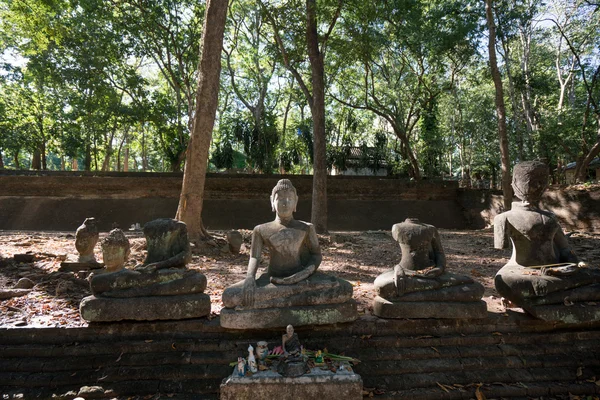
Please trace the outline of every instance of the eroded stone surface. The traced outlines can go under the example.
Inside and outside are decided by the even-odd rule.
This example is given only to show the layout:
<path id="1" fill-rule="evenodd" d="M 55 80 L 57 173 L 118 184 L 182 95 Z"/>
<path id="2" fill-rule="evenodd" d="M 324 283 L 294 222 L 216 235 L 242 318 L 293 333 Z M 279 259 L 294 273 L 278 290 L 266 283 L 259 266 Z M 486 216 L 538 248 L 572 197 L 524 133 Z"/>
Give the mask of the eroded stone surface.
<path id="1" fill-rule="evenodd" d="M 238 310 L 223 308 L 220 315 L 220 322 L 222 327 L 232 329 L 258 329 L 283 327 L 287 324 L 291 324 L 295 326 L 312 325 L 324 325 L 337 323 L 350 322 L 355 320 L 357 316 L 357 309 L 355 300 L 351 300 L 343 303 L 300 307 L 272 308 L 258 309 Z M 286 324 L 282 324 L 285 320 Z"/>
<path id="2" fill-rule="evenodd" d="M 379 296 L 374 299 L 373 308 L 373 314 L 383 318 L 421 318 L 452 319 L 478 319 L 487 317 L 487 307 L 485 302 L 480 300 L 464 302 L 422 301 L 401 302 L 395 301 L 390 301 Z"/>
<path id="3" fill-rule="evenodd" d="M 383 318 L 484 318 L 486 314 L 485 302 L 480 301 L 485 288 L 469 277 L 445 272 L 446 260 L 437 229 L 431 225 L 425 224 L 412 217 L 392 227 L 392 235 L 400 245 L 402 256 L 400 263 L 391 270 L 379 275 L 373 283 L 377 294 L 373 304 L 374 314 Z"/>
<path id="4" fill-rule="evenodd" d="M 240 251 L 241 247 L 243 243 L 243 237 L 239 231 L 235 230 L 232 230 L 227 232 L 226 237 L 228 245 L 230 252 L 234 254 L 238 254 Z"/>
<path id="5" fill-rule="evenodd" d="M 314 226 L 306 222 L 295 220 L 293 216 L 298 200 L 295 188 L 288 179 L 281 179 L 272 190 L 271 199 L 272 209 L 277 213 L 274 221 L 256 226 L 253 231 L 247 275 L 246 279 L 233 285 L 225 290 L 222 297 L 225 307 L 222 311 L 221 325 L 225 327 L 236 329 L 246 329 L 266 327 L 284 327 L 289 324 L 298 325 L 332 323 L 356 319 L 356 305 L 348 303 L 352 296 L 352 286 L 346 281 L 316 272 L 322 260 L 322 256 Z M 259 266 L 263 248 L 267 248 L 270 256 L 267 272 L 256 279 L 256 274 Z M 327 316 L 318 315 L 321 305 L 330 306 Z"/>
<path id="6" fill-rule="evenodd" d="M 184 223 L 170 219 L 159 219 L 146 224 L 144 231 L 147 240 L 148 256 L 145 264 L 137 267 L 133 270 L 125 269 L 119 271 L 97 274 L 92 277 L 90 284 L 93 295 L 83 299 L 80 305 L 80 311 L 82 318 L 88 321 L 153 320 L 172 320 L 201 317 L 211 313 L 210 296 L 203 294 L 207 283 L 206 277 L 198 271 L 185 269 L 185 264 L 191 256 L 187 233 L 187 229 Z M 123 240 L 116 240 L 121 251 L 128 250 Z M 117 231 L 114 236 L 119 236 Z"/>
<path id="7" fill-rule="evenodd" d="M 362 398 L 362 380 L 359 374 L 353 373 L 333 373 L 329 371 L 322 371 L 317 368 L 312 368 L 311 373 L 296 377 L 284 377 L 272 371 L 260 372 L 251 376 L 238 377 L 235 373 L 225 379 L 221 385 L 220 396 L 221 400 L 268 399 L 338 399 L 358 400 Z"/>
<path id="8" fill-rule="evenodd" d="M 90 322 L 102 322 L 128 320 L 175 320 L 201 317 L 210 313 L 210 296 L 202 293 L 174 296 L 156 296 L 121 298 L 113 298 L 90 296 L 83 299 L 80 305 L 81 317 Z"/>
<path id="9" fill-rule="evenodd" d="M 147 256 L 144 262 L 144 266 L 150 266 L 157 269 L 165 268 L 180 267 L 185 266 L 191 259 L 191 253 L 188 239 L 186 223 L 168 218 L 164 218 L 151 221 L 144 225 L 144 233 L 147 243 Z"/>
<path id="10" fill-rule="evenodd" d="M 93 294 L 97 296 L 114 297 L 165 296 L 196 293 L 201 293 L 206 289 L 207 281 L 205 276 L 198 271 L 183 269 L 166 269 L 148 273 L 144 273 L 131 270 L 124 270 L 109 274 L 96 275 L 92 277 L 90 285 Z"/>
<path id="11" fill-rule="evenodd" d="M 556 217 L 550 212 L 538 208 L 539 200 L 547 185 L 548 179 L 548 166 L 538 161 L 518 163 L 514 168 L 512 185 L 516 195 L 521 201 L 513 202 L 512 209 L 497 216 L 494 220 L 494 242 L 496 248 L 506 248 L 512 242 L 513 250 L 511 259 L 496 275 L 494 280 L 497 291 L 504 297 L 540 319 L 565 322 L 576 321 L 583 322 L 582 318 L 592 318 L 587 321 L 600 321 L 600 313 L 586 311 L 584 302 L 597 301 L 599 297 L 597 289 L 600 282 L 600 269 L 581 268 Z M 581 303 L 582 308 L 571 305 Z"/>
<path id="12" fill-rule="evenodd" d="M 75 247 L 79 254 L 78 262 L 83 263 L 97 263 L 94 254 L 94 248 L 97 242 L 98 242 L 99 234 L 95 218 L 86 218 L 82 225 L 76 230 L 76 234 Z"/>
<path id="13" fill-rule="evenodd" d="M 107 271 L 112 272 L 118 271 L 124 268 L 124 265 L 128 258 L 130 253 L 130 245 L 129 241 L 121 229 L 116 228 L 110 231 L 108 235 L 101 241 L 101 246 L 105 268 Z"/>

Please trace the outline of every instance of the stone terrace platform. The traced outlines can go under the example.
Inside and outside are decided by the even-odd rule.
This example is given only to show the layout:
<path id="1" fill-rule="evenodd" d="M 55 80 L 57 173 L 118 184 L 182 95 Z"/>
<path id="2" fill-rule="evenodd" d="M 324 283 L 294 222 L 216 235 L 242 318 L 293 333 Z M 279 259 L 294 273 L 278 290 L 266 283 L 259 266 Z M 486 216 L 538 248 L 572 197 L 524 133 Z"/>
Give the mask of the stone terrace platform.
<path id="1" fill-rule="evenodd" d="M 363 361 L 354 370 L 362 376 L 365 388 L 375 388 L 385 393 L 374 398 L 441 399 L 474 399 L 477 388 L 488 398 L 568 398 L 569 394 L 600 395 L 600 341 L 600 324 L 586 324 L 574 326 L 558 325 L 535 320 L 521 313 L 509 311 L 505 314 L 489 312 L 489 318 L 480 320 L 387 320 L 364 316 L 353 323 L 297 329 L 301 341 L 308 349 L 323 349 L 356 357 Z M 174 322 L 93 324 L 85 328 L 0 328 L 0 393 L 3 399 L 18 398 L 73 398 L 87 385 L 86 399 L 152 395 L 159 393 L 174 398 L 218 398 L 219 384 L 233 371 L 227 364 L 246 352 L 247 344 L 266 339 L 271 347 L 281 339 L 281 330 L 257 331 L 234 331 L 222 329 L 217 318 Z"/>

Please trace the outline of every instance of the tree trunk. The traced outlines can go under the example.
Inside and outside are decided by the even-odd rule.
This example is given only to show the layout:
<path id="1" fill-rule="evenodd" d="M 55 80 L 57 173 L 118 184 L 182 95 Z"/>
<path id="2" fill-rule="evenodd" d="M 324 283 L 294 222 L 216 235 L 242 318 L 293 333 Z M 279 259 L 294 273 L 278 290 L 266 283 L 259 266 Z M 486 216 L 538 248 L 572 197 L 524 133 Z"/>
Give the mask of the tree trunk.
<path id="1" fill-rule="evenodd" d="M 319 48 L 319 42 L 316 17 L 316 0 L 306 0 L 307 18 L 307 39 L 308 53 L 311 66 L 312 91 L 313 99 L 311 110 L 313 121 L 313 147 L 314 151 L 313 164 L 313 181 L 312 200 L 311 221 L 314 225 L 317 233 L 327 233 L 327 176 L 326 153 L 325 110 L 324 64 L 323 55 Z"/>
<path id="2" fill-rule="evenodd" d="M 84 168 L 85 171 L 90 171 L 91 169 L 91 145 L 89 141 L 86 144 L 85 149 Z"/>
<path id="3" fill-rule="evenodd" d="M 517 148 L 518 150 L 517 157 L 519 161 L 524 161 L 524 142 L 523 133 L 521 129 L 521 124 L 523 117 L 521 111 L 517 105 L 516 92 L 511 70 L 510 47 L 502 35 L 501 37 L 503 49 L 504 47 L 505 56 L 504 60 L 508 82 L 509 95 L 511 102 L 512 110 L 514 115 L 513 119 L 514 123 L 514 131 L 517 142 Z"/>
<path id="4" fill-rule="evenodd" d="M 194 119 L 186 156 L 182 188 L 176 218 L 187 224 L 189 239 L 196 242 L 202 238 L 208 236 L 208 232 L 204 229 L 201 216 L 202 212 L 204 188 L 208 163 L 208 155 L 218 103 L 218 97 L 220 84 L 221 58 L 224 30 L 228 8 L 228 0 L 208 0 L 207 3 L 201 44 L 202 48 L 199 65 L 199 78 Z"/>
<path id="5" fill-rule="evenodd" d="M 41 170 L 42 168 L 41 157 L 41 153 L 39 150 L 39 149 L 34 150 L 32 157 L 31 168 L 31 169 L 36 170 Z"/>
<path id="6" fill-rule="evenodd" d="M 15 170 L 16 169 L 20 169 L 19 154 L 19 150 L 15 150 L 14 155 Z"/>
<path id="7" fill-rule="evenodd" d="M 597 117 L 598 125 L 597 140 L 582 160 L 580 166 L 577 177 L 579 181 L 584 182 L 587 180 L 587 172 L 589 165 L 600 152 L 600 116 Z"/>
<path id="8" fill-rule="evenodd" d="M 510 210 L 512 201 L 513 194 L 511 184 L 510 162 L 506 124 L 506 116 L 501 75 L 497 65 L 497 61 L 495 48 L 496 36 L 496 28 L 493 15 L 492 4 L 492 0 L 485 0 L 486 8 L 486 16 L 489 33 L 489 38 L 488 47 L 491 73 L 494 83 L 496 91 L 495 101 L 498 121 L 498 131 L 500 144 L 501 158 L 502 182 L 502 187 L 504 199 L 504 207 L 505 211 Z"/>
<path id="9" fill-rule="evenodd" d="M 2 152 L 0 150 L 0 170 L 4 169 L 4 165 Z"/>
<path id="10" fill-rule="evenodd" d="M 78 162 L 76 157 L 73 157 L 72 160 L 72 171 L 77 171 L 78 169 Z"/>
<path id="11" fill-rule="evenodd" d="M 42 142 L 40 151 L 41 153 L 41 162 L 42 168 L 43 170 L 47 170 L 47 164 L 46 149 L 46 145 L 45 141 L 43 142 Z"/>
<path id="12" fill-rule="evenodd" d="M 123 164 L 123 172 L 128 172 L 129 158 L 129 148 L 127 145 L 124 149 Z"/>

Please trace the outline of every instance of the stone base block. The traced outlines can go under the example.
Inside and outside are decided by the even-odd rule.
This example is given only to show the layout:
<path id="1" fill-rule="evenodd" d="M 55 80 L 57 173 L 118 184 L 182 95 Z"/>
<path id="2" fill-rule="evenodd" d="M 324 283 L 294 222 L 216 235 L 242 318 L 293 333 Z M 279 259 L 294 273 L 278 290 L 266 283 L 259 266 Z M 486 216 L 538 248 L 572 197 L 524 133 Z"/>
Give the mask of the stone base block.
<path id="1" fill-rule="evenodd" d="M 223 308 L 221 311 L 220 322 L 222 327 L 232 329 L 253 329 L 276 328 L 285 327 L 290 324 L 294 326 L 313 325 L 322 325 L 354 321 L 357 317 L 357 303 L 353 300 L 344 303 L 296 307 L 240 310 Z"/>
<path id="2" fill-rule="evenodd" d="M 240 377 L 233 375 L 224 380 L 220 388 L 220 400 L 253 400 L 257 399 L 266 400 L 297 399 L 332 399 L 361 400 L 363 384 L 360 375 L 353 373 L 332 373 L 328 371 L 322 371 L 315 368 L 308 374 L 294 378 L 282 376 L 274 372 L 268 371 L 260 372 L 251 376 Z"/>
<path id="3" fill-rule="evenodd" d="M 487 306 L 484 301 L 464 302 L 402 302 L 398 301 L 392 302 L 376 295 L 373 305 L 373 314 L 382 318 L 416 318 L 421 319 L 428 318 L 461 319 L 475 319 L 487 317 Z"/>
<path id="4" fill-rule="evenodd" d="M 91 296 L 84 298 L 80 305 L 80 313 L 83 319 L 90 322 L 102 322 L 128 320 L 148 321 L 153 320 L 176 320 L 202 317 L 208 315 L 211 309 L 210 295 L 202 293 L 173 296 L 158 296 L 123 298 L 110 298 Z"/>
<path id="5" fill-rule="evenodd" d="M 600 321 L 600 305 L 594 302 L 589 302 L 585 303 L 576 303 L 570 306 L 560 304 L 549 305 L 527 306 L 523 305 L 523 309 L 535 317 L 544 321 L 561 322 L 569 324 L 576 324 L 580 323 Z"/>

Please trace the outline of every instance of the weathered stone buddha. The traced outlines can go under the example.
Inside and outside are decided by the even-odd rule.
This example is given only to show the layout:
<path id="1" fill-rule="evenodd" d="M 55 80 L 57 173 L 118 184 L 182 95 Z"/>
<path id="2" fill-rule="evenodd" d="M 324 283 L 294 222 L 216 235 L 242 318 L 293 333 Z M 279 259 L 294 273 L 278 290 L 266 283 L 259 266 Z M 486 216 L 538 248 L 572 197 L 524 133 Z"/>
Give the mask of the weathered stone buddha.
<path id="1" fill-rule="evenodd" d="M 494 222 L 494 243 L 496 248 L 506 248 L 510 240 L 513 249 L 511 259 L 495 276 L 495 286 L 499 294 L 538 318 L 549 321 L 561 321 L 567 323 L 575 323 L 600 320 L 600 308 L 593 303 L 600 300 L 600 270 L 588 268 L 578 262 L 577 256 L 573 253 L 556 217 L 553 213 L 538 208 L 539 201 L 547 186 L 549 174 L 548 167 L 542 162 L 532 161 L 519 163 L 514 168 L 512 186 L 516 195 L 521 201 L 512 202 L 512 209 L 495 217 Z"/>
<path id="2" fill-rule="evenodd" d="M 107 272 L 115 272 L 123 269 L 126 262 L 130 254 L 130 245 L 129 241 L 121 229 L 116 228 L 110 231 L 108 235 L 101 241 L 101 246 L 103 257 L 104 267 Z"/>
<path id="3" fill-rule="evenodd" d="M 211 305 L 209 296 L 203 293 L 207 283 L 206 277 L 198 271 L 187 269 L 186 265 L 191 259 L 190 247 L 185 223 L 171 219 L 158 219 L 144 225 L 144 233 L 146 237 L 148 254 L 144 263 L 133 270 L 127 269 L 92 276 L 90 283 L 92 295 L 83 299 L 80 305 L 80 311 L 82 318 L 88 321 L 152 320 L 183 319 L 201 317 L 210 313 Z"/>
<path id="4" fill-rule="evenodd" d="M 75 245 L 76 249 L 79 253 L 78 262 L 81 263 L 97 264 L 94 253 L 95 246 L 99 238 L 99 234 L 95 218 L 86 218 L 82 225 L 77 228 L 75 238 L 76 236 Z"/>
<path id="5" fill-rule="evenodd" d="M 431 225 L 425 224 L 414 218 L 408 218 L 403 222 L 392 226 L 392 236 L 400 245 L 402 256 L 400 263 L 391 270 L 379 275 L 373 283 L 377 294 L 373 304 L 374 314 L 384 318 L 483 318 L 487 316 L 486 304 L 481 300 L 484 290 L 483 286 L 469 277 L 445 272 L 446 260 L 437 229 Z"/>
<path id="6" fill-rule="evenodd" d="M 316 271 L 322 259 L 317 236 L 313 224 L 293 219 L 298 199 L 296 190 L 288 179 L 281 179 L 272 190 L 271 198 L 272 208 L 277 214 L 275 221 L 256 226 L 253 231 L 247 275 L 246 279 L 235 284 L 225 290 L 222 297 L 224 307 L 221 312 L 220 322 L 223 327 L 235 329 L 243 329 L 277 327 L 285 327 L 289 324 L 298 325 L 327 324 L 351 321 L 357 317 L 356 304 L 352 299 L 352 287 L 349 282 Z M 266 272 L 256 279 L 263 248 L 268 249 L 270 256 L 269 265 Z"/>

